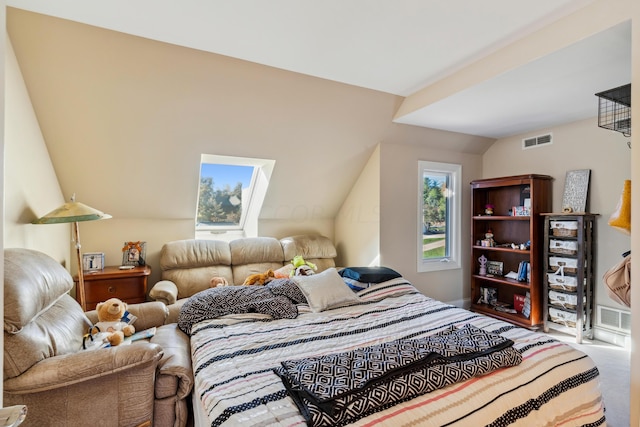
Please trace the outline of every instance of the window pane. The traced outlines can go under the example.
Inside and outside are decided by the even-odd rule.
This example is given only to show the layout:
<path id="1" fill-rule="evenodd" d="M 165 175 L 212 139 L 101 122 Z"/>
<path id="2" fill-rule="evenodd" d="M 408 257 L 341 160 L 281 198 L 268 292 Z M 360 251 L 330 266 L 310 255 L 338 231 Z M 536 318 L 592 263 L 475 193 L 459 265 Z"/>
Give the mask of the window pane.
<path id="1" fill-rule="evenodd" d="M 243 195 L 250 186 L 254 170 L 253 166 L 201 163 L 199 195 L 197 215 L 197 223 L 198 227 L 207 226 L 218 226 L 237 227 L 241 225 L 243 210 Z"/>
<path id="2" fill-rule="evenodd" d="M 448 228 L 449 208 L 449 198 L 447 197 L 450 179 L 449 174 L 432 171 L 425 171 L 423 177 L 423 206 L 422 210 L 423 224 L 423 259 L 440 259 L 449 256 Z"/>
<path id="3" fill-rule="evenodd" d="M 424 272 L 455 269 L 460 268 L 460 232 L 461 222 L 460 218 L 461 172 L 461 165 L 426 161 L 419 161 L 418 186 L 418 208 L 417 217 L 418 233 L 417 237 L 418 249 L 417 254 L 418 272 Z"/>

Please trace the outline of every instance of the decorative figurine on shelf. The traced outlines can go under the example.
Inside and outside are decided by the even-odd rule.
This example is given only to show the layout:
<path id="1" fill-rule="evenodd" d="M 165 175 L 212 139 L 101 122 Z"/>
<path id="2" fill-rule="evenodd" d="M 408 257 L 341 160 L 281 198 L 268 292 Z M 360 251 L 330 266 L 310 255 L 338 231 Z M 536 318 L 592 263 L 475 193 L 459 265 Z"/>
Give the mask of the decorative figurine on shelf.
<path id="1" fill-rule="evenodd" d="M 496 246 L 495 241 L 493 237 L 494 236 L 491 228 L 489 228 L 485 234 L 485 239 L 488 243 L 487 244 L 488 247 L 494 247 Z"/>
<path id="2" fill-rule="evenodd" d="M 479 275 L 484 276 L 485 276 L 487 272 L 486 268 L 487 258 L 483 255 L 479 257 L 478 260 L 480 264 L 479 271 Z"/>
<path id="3" fill-rule="evenodd" d="M 493 215 L 494 209 L 494 205 L 490 204 L 486 204 L 485 207 L 485 214 L 488 215 Z"/>

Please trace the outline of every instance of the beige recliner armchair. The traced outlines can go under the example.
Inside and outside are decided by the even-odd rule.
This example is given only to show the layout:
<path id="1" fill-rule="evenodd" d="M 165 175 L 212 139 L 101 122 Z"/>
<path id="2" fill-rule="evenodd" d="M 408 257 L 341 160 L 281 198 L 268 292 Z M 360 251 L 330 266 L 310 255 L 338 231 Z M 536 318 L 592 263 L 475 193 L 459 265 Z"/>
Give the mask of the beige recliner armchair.
<path id="1" fill-rule="evenodd" d="M 157 327 L 156 335 L 149 342 L 139 341 L 132 344 L 97 350 L 82 350 L 82 340 L 90 325 L 98 319 L 95 312 L 84 313 L 79 305 L 68 293 L 74 284 L 70 274 L 58 263 L 46 254 L 28 249 L 5 249 L 4 314 L 4 406 L 26 404 L 28 411 L 24 426 L 74 426 L 78 425 L 113 426 L 184 426 L 187 421 L 187 398 L 191 391 L 193 380 L 188 339 L 175 325 L 164 325 L 168 309 L 161 303 L 130 304 L 129 311 L 138 317 L 135 324 L 137 330 Z"/>

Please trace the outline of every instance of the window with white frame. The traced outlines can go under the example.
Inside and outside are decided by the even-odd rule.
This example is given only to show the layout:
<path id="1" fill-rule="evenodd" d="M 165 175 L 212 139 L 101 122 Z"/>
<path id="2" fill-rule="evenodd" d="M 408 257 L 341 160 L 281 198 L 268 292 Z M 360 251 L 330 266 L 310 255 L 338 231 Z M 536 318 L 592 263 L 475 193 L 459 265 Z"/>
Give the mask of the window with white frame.
<path id="1" fill-rule="evenodd" d="M 417 272 L 425 272 L 460 268 L 461 231 L 461 165 L 427 161 L 419 161 L 418 176 L 418 245 Z"/>
<path id="2" fill-rule="evenodd" d="M 275 162 L 271 160 L 202 154 L 201 158 L 198 194 L 198 202 L 196 214 L 196 238 L 217 238 L 220 233 L 232 231 L 245 231 L 250 228 L 256 230 L 257 218 L 262 205 L 273 167 Z"/>

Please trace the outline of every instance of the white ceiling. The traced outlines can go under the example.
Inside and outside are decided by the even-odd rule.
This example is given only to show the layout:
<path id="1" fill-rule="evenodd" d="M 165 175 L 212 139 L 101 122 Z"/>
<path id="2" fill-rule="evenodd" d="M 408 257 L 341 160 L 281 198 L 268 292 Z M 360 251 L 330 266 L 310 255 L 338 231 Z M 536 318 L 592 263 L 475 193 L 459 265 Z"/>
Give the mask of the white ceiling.
<path id="1" fill-rule="evenodd" d="M 534 1 L 478 0 L 236 0 L 232 1 L 170 0 L 153 0 L 89 2 L 85 0 L 7 0 L 7 5 L 143 37 L 211 52 L 344 83 L 403 96 L 408 96 L 489 54 L 589 4 L 594 0 L 538 0 Z M 631 75 L 631 25 L 622 24 L 569 47 L 420 109 L 397 120 L 404 123 L 497 138 L 594 116 L 598 111 L 594 93 L 628 83 Z"/>

